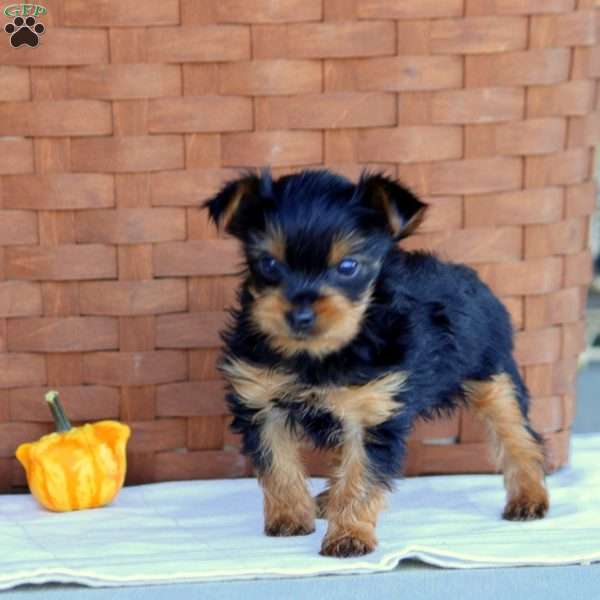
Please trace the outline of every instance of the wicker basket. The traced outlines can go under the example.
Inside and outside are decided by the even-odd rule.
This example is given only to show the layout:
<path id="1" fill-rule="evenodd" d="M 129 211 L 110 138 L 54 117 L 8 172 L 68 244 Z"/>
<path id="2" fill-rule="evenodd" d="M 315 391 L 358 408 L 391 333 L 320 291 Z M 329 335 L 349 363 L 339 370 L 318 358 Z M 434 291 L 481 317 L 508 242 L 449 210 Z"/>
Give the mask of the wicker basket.
<path id="1" fill-rule="evenodd" d="M 44 3 L 48 14 L 37 17 L 47 28 L 38 47 L 10 48 L 7 36 L 0 44 L 0 188 L 0 490 L 24 486 L 24 474 L 14 458 L 15 446 L 50 431 L 49 416 L 41 400 L 45 388 L 58 387 L 73 421 L 119 418 L 132 424 L 128 482 L 250 475 L 249 463 L 237 452 L 239 440 L 228 432 L 221 384 L 214 367 L 224 307 L 232 301 L 237 253 L 233 240 L 218 238 L 197 205 L 238 167 L 270 164 L 278 173 L 321 164 L 354 177 L 364 165 L 375 165 L 405 180 L 434 205 L 426 224 L 407 245 L 435 249 L 447 258 L 469 262 L 507 303 L 517 328 L 517 356 L 533 396 L 532 422 L 548 439 L 551 469 L 566 463 L 573 410 L 576 361 L 583 344 L 584 293 L 591 275 L 591 257 L 586 247 L 589 215 L 594 208 L 593 147 L 600 137 L 595 80 L 600 76 L 600 48 L 597 44 L 595 0 L 146 0 L 134 0 L 59 0 Z M 448 421 L 419 425 L 411 439 L 407 473 L 490 471 L 482 428 L 465 412 Z M 310 454 L 313 473 L 323 473 L 327 460 Z"/>

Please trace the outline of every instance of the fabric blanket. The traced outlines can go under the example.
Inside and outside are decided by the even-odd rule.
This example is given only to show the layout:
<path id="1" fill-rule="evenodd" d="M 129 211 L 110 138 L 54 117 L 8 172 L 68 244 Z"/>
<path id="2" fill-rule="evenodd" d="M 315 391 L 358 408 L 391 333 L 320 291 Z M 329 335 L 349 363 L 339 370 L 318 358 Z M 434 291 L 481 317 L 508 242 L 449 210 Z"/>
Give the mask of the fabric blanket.
<path id="1" fill-rule="evenodd" d="M 403 559 L 412 558 L 443 567 L 461 568 L 588 563 L 600 559 L 600 435 L 586 435 L 573 438 L 572 465 L 548 478 L 552 507 L 546 519 L 533 522 L 505 522 L 500 516 L 505 497 L 500 475 L 442 476 L 400 480 L 378 525 L 379 548 L 365 557 L 341 559 L 321 557 L 318 553 L 327 522 L 318 519 L 316 532 L 305 537 L 274 538 L 263 535 L 261 491 L 255 479 L 173 482 L 125 488 L 110 507 L 69 513 L 51 513 L 41 508 L 30 495 L 0 495 L 0 590 L 25 583 L 68 582 L 97 586 L 136 585 L 227 579 L 281 577 L 384 571 L 392 569 Z M 322 490 L 326 481 L 314 478 L 310 483 L 315 494 Z"/>

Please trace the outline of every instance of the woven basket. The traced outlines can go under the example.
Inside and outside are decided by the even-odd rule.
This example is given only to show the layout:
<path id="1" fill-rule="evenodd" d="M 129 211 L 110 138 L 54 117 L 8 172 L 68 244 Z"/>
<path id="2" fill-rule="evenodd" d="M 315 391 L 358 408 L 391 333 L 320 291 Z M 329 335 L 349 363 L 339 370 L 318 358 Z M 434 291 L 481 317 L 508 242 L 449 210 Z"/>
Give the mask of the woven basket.
<path id="1" fill-rule="evenodd" d="M 38 20 L 47 27 L 38 48 L 10 48 L 7 35 L 0 43 L 0 247 L 0 490 L 24 486 L 24 473 L 13 457 L 18 443 L 35 439 L 52 429 L 41 395 L 49 386 L 60 390 L 72 420 L 122 419 L 132 425 L 128 482 L 250 475 L 250 464 L 238 453 L 239 439 L 228 432 L 222 385 L 214 366 L 225 307 L 233 300 L 237 251 L 233 240 L 218 238 L 197 206 L 239 167 L 270 165 L 277 174 L 309 166 L 326 166 L 352 177 L 369 164 L 403 179 L 433 205 L 428 221 L 406 246 L 434 249 L 447 258 L 472 264 L 507 304 L 517 329 L 516 354 L 533 396 L 532 421 L 548 440 L 550 469 L 568 461 L 568 438 L 574 410 L 574 374 L 584 338 L 584 296 L 592 272 L 587 243 L 588 220 L 594 205 L 593 146 L 600 138 L 600 115 L 595 112 L 600 61 L 594 0 L 145 0 L 56 0 Z M 483 430 L 465 411 L 450 420 L 419 425 L 411 439 L 407 474 L 489 471 Z M 325 472 L 326 457 L 308 455 L 313 474 Z"/>

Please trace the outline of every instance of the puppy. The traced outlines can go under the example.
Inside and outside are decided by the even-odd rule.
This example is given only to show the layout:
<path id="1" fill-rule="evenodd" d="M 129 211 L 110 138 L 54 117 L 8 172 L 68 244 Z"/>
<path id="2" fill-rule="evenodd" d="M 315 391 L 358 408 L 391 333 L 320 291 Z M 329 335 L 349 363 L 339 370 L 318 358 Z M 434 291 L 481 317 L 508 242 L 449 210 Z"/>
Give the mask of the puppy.
<path id="1" fill-rule="evenodd" d="M 316 516 L 329 519 L 320 554 L 339 557 L 364 555 L 377 547 L 376 521 L 394 477 L 400 474 L 408 435 L 417 418 L 431 418 L 466 404 L 487 423 L 503 473 L 507 496 L 503 517 L 514 521 L 542 518 L 550 506 L 544 480 L 542 439 L 528 423 L 528 393 L 512 356 L 513 338 L 510 317 L 503 305 L 470 267 L 443 262 L 429 253 L 403 251 L 396 243 L 416 229 L 427 206 L 399 183 L 380 174 L 363 174 L 358 184 L 326 171 L 306 171 L 274 180 L 269 173 L 248 174 L 225 185 L 217 195 L 206 202 L 211 218 L 242 242 L 246 268 L 231 326 L 223 335 L 225 349 L 220 368 L 229 386 L 227 401 L 233 415 L 232 430 L 242 434 L 243 453 L 251 458 L 264 492 L 265 533 L 272 536 L 306 535 L 314 531 Z M 301 444 L 334 450 L 335 467 L 325 492 L 315 499 L 310 495 L 299 453 Z"/>

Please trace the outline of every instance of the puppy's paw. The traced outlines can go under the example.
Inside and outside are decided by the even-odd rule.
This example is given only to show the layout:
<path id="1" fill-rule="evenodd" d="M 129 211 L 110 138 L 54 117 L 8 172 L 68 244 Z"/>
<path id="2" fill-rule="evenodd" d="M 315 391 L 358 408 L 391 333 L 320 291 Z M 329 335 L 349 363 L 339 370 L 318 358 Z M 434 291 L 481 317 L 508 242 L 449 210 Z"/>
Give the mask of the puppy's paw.
<path id="1" fill-rule="evenodd" d="M 315 531 L 314 521 L 307 520 L 303 521 L 294 520 L 290 518 L 286 518 L 280 517 L 265 524 L 265 534 L 268 536 L 281 537 L 309 535 Z"/>
<path id="2" fill-rule="evenodd" d="M 543 494 L 534 497 L 522 496 L 509 500 L 503 512 L 503 518 L 507 520 L 516 521 L 524 521 L 540 519 L 544 517 L 548 511 L 549 507 L 549 503 L 547 494 Z"/>
<path id="3" fill-rule="evenodd" d="M 335 537 L 326 536 L 322 543 L 320 554 L 324 556 L 341 557 L 339 558 L 348 557 L 361 556 L 371 552 L 377 547 L 377 541 L 374 535 L 370 536 L 363 536 L 359 537 L 355 535 L 346 534 Z"/>

